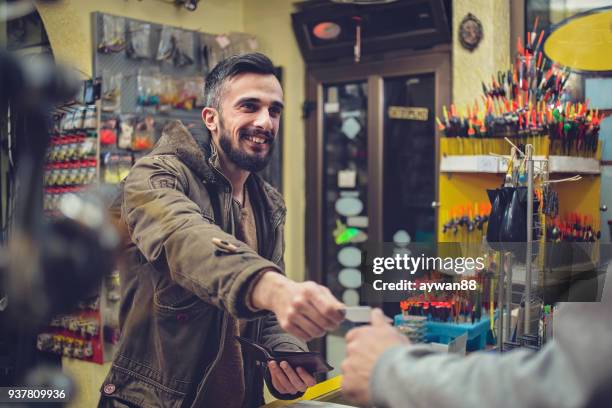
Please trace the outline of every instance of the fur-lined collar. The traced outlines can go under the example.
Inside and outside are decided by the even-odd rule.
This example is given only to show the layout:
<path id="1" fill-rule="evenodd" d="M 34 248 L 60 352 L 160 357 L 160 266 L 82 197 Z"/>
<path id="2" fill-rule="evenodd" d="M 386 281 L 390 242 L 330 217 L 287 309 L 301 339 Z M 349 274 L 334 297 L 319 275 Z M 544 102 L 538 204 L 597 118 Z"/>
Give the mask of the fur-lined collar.
<path id="1" fill-rule="evenodd" d="M 209 158 L 217 162 L 218 158 L 216 151 L 210 151 L 210 146 L 208 152 L 205 146 L 200 146 L 196 140 L 185 126 L 179 120 L 175 120 L 168 123 L 164 128 L 161 136 L 154 150 L 155 154 L 174 154 L 203 180 L 210 183 L 214 183 L 219 182 L 219 175 L 214 171 L 209 162 Z"/>

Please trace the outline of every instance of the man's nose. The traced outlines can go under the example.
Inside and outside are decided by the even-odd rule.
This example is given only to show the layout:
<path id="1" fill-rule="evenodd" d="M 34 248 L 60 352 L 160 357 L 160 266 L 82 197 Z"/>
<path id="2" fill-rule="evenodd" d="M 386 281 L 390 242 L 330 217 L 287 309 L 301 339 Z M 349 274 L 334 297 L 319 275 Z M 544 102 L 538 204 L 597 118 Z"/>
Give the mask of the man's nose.
<path id="1" fill-rule="evenodd" d="M 254 123 L 254 127 L 255 126 L 262 129 L 267 131 L 271 131 L 273 126 L 272 123 L 272 119 L 267 109 L 261 109 L 258 113 Z"/>

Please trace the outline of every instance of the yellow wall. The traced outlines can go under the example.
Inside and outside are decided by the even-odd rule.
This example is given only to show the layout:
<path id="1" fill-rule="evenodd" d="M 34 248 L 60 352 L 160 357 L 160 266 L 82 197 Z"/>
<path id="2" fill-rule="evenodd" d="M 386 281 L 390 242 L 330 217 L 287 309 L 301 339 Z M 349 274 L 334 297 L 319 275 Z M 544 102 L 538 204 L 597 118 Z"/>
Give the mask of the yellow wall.
<path id="1" fill-rule="evenodd" d="M 510 41 L 509 37 L 510 27 L 510 15 L 509 0 L 453 0 L 453 93 L 452 99 L 461 113 L 465 109 L 466 103 L 473 104 L 475 97 L 479 97 L 482 92 L 481 81 L 490 82 L 491 75 L 496 74 L 499 69 L 507 70 L 510 65 Z M 475 15 L 481 22 L 483 26 L 483 39 L 475 50 L 471 52 L 463 48 L 460 43 L 458 34 L 459 26 L 462 20 L 469 12 Z"/>
<path id="2" fill-rule="evenodd" d="M 456 242 L 461 240 L 450 232 L 443 234 L 443 224 L 450 220 L 449 211 L 455 206 L 469 203 L 489 201 L 486 190 L 497 188 L 502 184 L 503 174 L 441 173 L 439 178 L 440 194 L 439 200 L 440 204 L 439 213 L 438 238 L 439 242 Z M 590 215 L 593 220 L 593 226 L 597 229 L 600 224 L 599 197 L 600 197 L 601 179 L 600 175 L 585 175 L 581 181 L 573 182 L 555 183 L 552 188 L 559 194 L 559 219 L 563 220 L 570 213 L 578 213 L 582 215 Z M 567 177 L 567 174 L 554 174 L 550 179 L 559 179 Z"/>
<path id="3" fill-rule="evenodd" d="M 510 66 L 510 15 L 509 0 L 453 0 L 453 36 L 452 53 L 453 57 L 452 72 L 452 100 L 459 112 L 463 112 L 468 104 L 473 104 L 475 99 L 480 97 L 482 90 L 481 81 L 489 83 L 492 74 L 496 74 L 499 69 L 507 70 Z M 501 175 L 475 174 L 456 173 L 439 175 L 439 197 L 440 207 L 438 213 L 438 237 L 441 242 L 457 240 L 450 234 L 442 234 L 443 224 L 448 221 L 448 213 L 453 206 L 470 202 L 480 202 L 487 201 L 486 188 L 494 188 L 499 185 L 502 179 Z M 479 19 L 483 27 L 483 37 L 478 47 L 471 52 L 463 48 L 459 41 L 459 26 L 463 18 L 470 12 Z"/>
<path id="4" fill-rule="evenodd" d="M 481 174 L 459 173 L 440 173 L 439 178 L 439 202 L 438 231 L 437 236 L 439 242 L 457 242 L 461 240 L 450 232 L 443 234 L 443 225 L 449 221 L 451 209 L 458 205 L 465 205 L 469 203 L 482 202 L 489 202 L 486 189 L 493 189 L 500 186 L 504 176 L 500 174 Z"/>
<path id="5" fill-rule="evenodd" d="M 553 187 L 558 194 L 559 198 L 559 215 L 561 219 L 570 213 L 578 213 L 584 215 L 590 215 L 593 219 L 593 225 L 596 230 L 599 229 L 601 213 L 599 209 L 600 203 L 601 179 L 601 175 L 583 175 L 583 179 L 576 182 L 555 183 Z M 553 177 L 557 179 L 566 177 L 569 175 L 561 175 Z"/>

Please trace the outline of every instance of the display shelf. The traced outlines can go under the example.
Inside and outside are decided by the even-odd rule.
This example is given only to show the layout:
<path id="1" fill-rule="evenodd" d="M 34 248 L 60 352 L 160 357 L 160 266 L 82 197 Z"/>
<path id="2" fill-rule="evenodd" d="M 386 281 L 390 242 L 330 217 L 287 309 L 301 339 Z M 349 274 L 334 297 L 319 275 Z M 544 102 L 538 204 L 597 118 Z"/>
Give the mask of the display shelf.
<path id="1" fill-rule="evenodd" d="M 501 173 L 501 164 L 503 160 L 497 157 L 482 155 L 456 155 L 452 156 L 448 156 L 442 157 L 440 164 L 440 172 L 454 172 L 477 173 Z"/>
<path id="2" fill-rule="evenodd" d="M 589 158 L 569 156 L 549 156 L 549 163 L 550 173 L 563 173 L 586 174 L 600 174 L 601 172 L 600 164 L 598 160 L 594 158 Z"/>
<path id="3" fill-rule="evenodd" d="M 91 103 L 83 103 L 71 102 L 60 105 L 53 110 L 53 126 L 45 160 L 43 207 L 45 216 L 49 219 L 64 217 L 58 209 L 61 199 L 67 194 L 81 194 L 92 188 L 99 186 L 102 180 L 100 164 L 101 150 L 100 126 L 101 122 L 101 101 L 97 99 Z M 115 273 L 109 275 L 101 285 L 97 295 L 79 303 L 77 307 L 61 315 L 56 315 L 47 326 L 41 328 L 37 338 L 37 349 L 41 351 L 101 364 L 109 360 L 113 354 L 116 340 L 119 292 L 119 276 Z M 90 84 L 87 80 L 84 84 L 84 95 Z"/>
<path id="4" fill-rule="evenodd" d="M 444 173 L 487 173 L 492 174 L 505 173 L 507 170 L 507 159 L 500 157 L 485 155 L 454 155 L 450 156 L 443 156 L 440 163 L 440 171 Z M 598 160 L 593 158 L 589 158 L 568 156 L 551 156 L 548 158 L 549 162 L 550 173 L 596 174 L 600 174 L 600 164 Z M 546 160 L 546 156 L 534 156 L 534 161 Z"/>

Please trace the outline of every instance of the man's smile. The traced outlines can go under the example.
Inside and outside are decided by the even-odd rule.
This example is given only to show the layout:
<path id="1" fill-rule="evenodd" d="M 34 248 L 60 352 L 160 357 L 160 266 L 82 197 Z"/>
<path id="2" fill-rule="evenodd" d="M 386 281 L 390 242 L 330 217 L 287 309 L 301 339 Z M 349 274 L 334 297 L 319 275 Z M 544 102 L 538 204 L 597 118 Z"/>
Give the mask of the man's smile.
<path id="1" fill-rule="evenodd" d="M 244 142 L 253 150 L 257 152 L 264 150 L 269 150 L 267 149 L 273 145 L 274 138 L 269 132 L 263 131 L 259 129 L 249 129 L 240 130 L 239 135 L 240 141 Z"/>
<path id="2" fill-rule="evenodd" d="M 243 136 L 243 138 L 254 143 L 262 145 L 263 144 L 268 144 L 269 142 L 269 140 L 267 138 L 259 136 Z"/>

